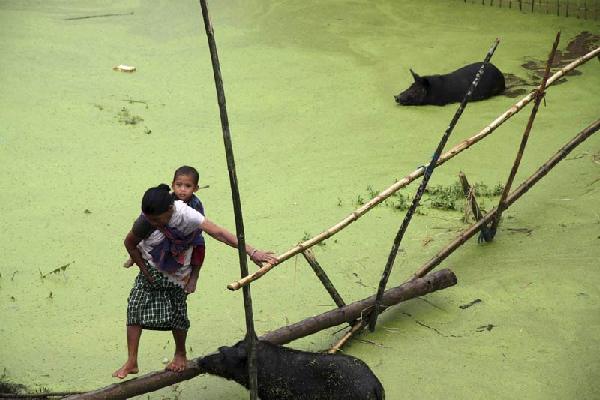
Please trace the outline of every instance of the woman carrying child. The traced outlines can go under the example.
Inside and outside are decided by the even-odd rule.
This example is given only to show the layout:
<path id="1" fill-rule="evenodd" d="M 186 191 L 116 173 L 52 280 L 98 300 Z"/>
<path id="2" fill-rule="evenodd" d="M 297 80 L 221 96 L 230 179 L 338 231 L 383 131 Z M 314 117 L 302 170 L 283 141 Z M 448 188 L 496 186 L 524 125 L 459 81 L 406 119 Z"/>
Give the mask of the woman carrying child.
<path id="1" fill-rule="evenodd" d="M 171 187 L 174 198 L 182 201 L 203 215 L 206 216 L 202 202 L 195 194 L 199 189 L 199 172 L 193 167 L 185 165 L 180 167 L 175 171 Z M 190 263 L 193 271 L 196 268 L 200 269 L 203 263 L 205 256 L 205 245 L 201 230 L 199 231 L 196 243 L 193 247 L 192 255 Z M 156 228 L 141 214 L 135 222 L 132 229 L 133 233 L 139 238 L 146 239 Z M 130 258 L 124 263 L 124 267 L 128 268 L 133 265 L 133 260 Z M 186 288 L 186 292 L 191 293 L 195 292 L 195 287 L 191 287 L 192 283 L 190 283 L 190 287 Z"/>
<path id="2" fill-rule="evenodd" d="M 133 261 L 140 269 L 128 299 L 127 318 L 127 336 L 128 358 L 124 365 L 112 374 L 119 379 L 138 372 L 137 356 L 142 329 L 171 330 L 175 341 L 175 351 L 173 360 L 167 364 L 166 369 L 177 372 L 184 371 L 187 361 L 185 343 L 190 324 L 187 315 L 187 294 L 195 291 L 200 268 L 192 263 L 194 248 L 198 246 L 201 231 L 232 247 L 237 248 L 237 237 L 225 229 L 206 219 L 203 215 L 180 200 L 176 200 L 169 190 L 169 185 L 162 184 L 146 191 L 142 200 L 142 217 L 155 229 L 142 238 L 135 224 L 124 240 L 124 244 Z M 277 262 L 273 252 L 263 252 L 246 243 L 246 250 L 253 262 L 259 266 L 265 262 Z"/>

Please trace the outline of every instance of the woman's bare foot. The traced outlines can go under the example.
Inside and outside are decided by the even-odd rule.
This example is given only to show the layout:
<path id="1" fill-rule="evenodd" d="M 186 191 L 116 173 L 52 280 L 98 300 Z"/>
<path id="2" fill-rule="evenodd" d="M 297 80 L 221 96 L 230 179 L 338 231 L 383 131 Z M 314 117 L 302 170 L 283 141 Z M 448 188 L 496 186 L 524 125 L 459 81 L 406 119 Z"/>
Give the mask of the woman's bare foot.
<path id="1" fill-rule="evenodd" d="M 124 379 L 128 374 L 137 374 L 139 371 L 137 364 L 137 363 L 127 361 L 123 366 L 112 374 L 112 376 L 120 379 Z"/>
<path id="2" fill-rule="evenodd" d="M 180 372 L 184 370 L 186 368 L 187 364 L 187 359 L 185 354 L 177 354 L 177 352 L 174 356 L 173 360 L 169 363 L 167 365 L 165 369 L 168 370 L 175 372 Z"/>

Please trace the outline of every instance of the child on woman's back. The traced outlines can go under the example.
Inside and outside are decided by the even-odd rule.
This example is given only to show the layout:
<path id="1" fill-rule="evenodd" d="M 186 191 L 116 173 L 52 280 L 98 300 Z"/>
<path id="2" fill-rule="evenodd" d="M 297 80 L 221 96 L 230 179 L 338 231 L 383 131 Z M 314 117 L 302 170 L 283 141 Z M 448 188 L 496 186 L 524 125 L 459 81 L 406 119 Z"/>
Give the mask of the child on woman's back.
<path id="1" fill-rule="evenodd" d="M 178 168 L 175 172 L 171 186 L 172 194 L 175 200 L 180 200 L 205 216 L 203 204 L 195 194 L 199 188 L 199 172 L 193 167 L 184 165 Z M 191 264 L 192 268 L 199 270 L 203 263 L 205 256 L 205 248 L 204 239 L 200 230 L 199 232 L 199 244 L 195 245 L 192 253 Z M 134 224 L 134 233 L 141 238 L 146 238 L 156 229 L 145 218 L 139 217 Z M 193 293 L 195 290 L 195 282 L 190 281 L 185 289 L 187 293 Z M 124 264 L 127 269 L 133 265 L 133 261 L 130 257 Z"/>

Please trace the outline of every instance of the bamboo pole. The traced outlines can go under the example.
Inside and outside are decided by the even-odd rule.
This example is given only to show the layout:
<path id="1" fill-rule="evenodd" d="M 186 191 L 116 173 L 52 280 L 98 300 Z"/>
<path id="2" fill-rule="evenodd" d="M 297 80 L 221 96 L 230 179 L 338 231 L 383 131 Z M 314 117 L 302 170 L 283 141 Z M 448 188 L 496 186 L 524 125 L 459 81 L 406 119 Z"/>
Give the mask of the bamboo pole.
<path id="1" fill-rule="evenodd" d="M 344 346 L 352 337 L 363 329 L 366 325 L 366 319 L 362 319 L 357 321 L 356 321 L 349 331 L 338 341 L 332 346 L 328 352 L 330 354 L 334 354 L 340 350 L 342 346 Z"/>
<path id="2" fill-rule="evenodd" d="M 445 131 L 435 150 L 431 161 L 425 168 L 423 175 L 423 179 L 417 190 L 410 206 L 395 237 L 383 272 L 378 287 L 374 309 L 369 318 L 369 329 L 372 333 L 375 330 L 381 299 L 386 286 L 396 258 L 400 245 L 414 214 L 425 191 L 428 183 L 435 169 L 438 160 L 449 138 L 478 85 L 479 81 L 484 73 L 485 66 L 491 59 L 499 43 L 497 38 L 488 51 L 481 66 L 475 76 L 452 119 L 448 127 Z"/>
<path id="3" fill-rule="evenodd" d="M 351 213 L 340 222 L 317 235 L 299 244 L 278 256 L 275 263 L 266 263 L 259 269 L 245 278 L 231 283 L 226 287 L 231 290 L 237 290 L 251 282 L 260 278 L 276 266 L 305 250 L 327 239 L 357 220 L 369 211 L 398 191 L 423 175 L 424 168 L 420 167 L 381 192 L 375 197 Z M 441 165 L 458 154 L 482 140 L 497 129 L 501 125 L 524 108 L 535 96 L 535 91 L 532 92 L 513 105 L 478 133 L 456 145 L 439 158 L 437 166 Z M 569 72 L 600 54 L 600 46 L 585 55 L 575 60 L 554 74 L 547 82 L 547 87 Z"/>
<path id="4" fill-rule="evenodd" d="M 235 166 L 235 162 L 227 112 L 225 95 L 214 33 L 209 14 L 207 0 L 200 0 L 201 9 L 210 52 L 221 122 L 232 196 L 232 201 L 234 210 L 241 278 L 247 277 L 248 273 L 247 259 L 242 208 Z M 254 326 L 252 302 L 250 285 L 243 288 L 243 299 L 247 332 L 246 343 L 248 358 L 247 364 L 248 368 L 250 400 L 257 400 L 257 372 L 256 349 L 256 335 Z"/>
<path id="5" fill-rule="evenodd" d="M 526 147 L 531 130 L 540 104 L 545 95 L 546 84 L 550 73 L 550 68 L 554 59 L 560 38 L 560 30 L 557 34 L 547 61 L 543 78 L 541 84 L 535 92 L 535 100 L 525 129 L 521 140 L 519 148 L 509 175 L 498 204 L 496 215 L 491 224 L 490 231 L 492 238 L 495 236 L 500 220 L 502 214 L 506 206 L 505 202 L 508 195 L 517 172 Z"/>
<path id="6" fill-rule="evenodd" d="M 598 119 L 580 132 L 570 141 L 566 144 L 554 155 L 507 197 L 506 201 L 507 207 L 511 205 L 523 195 L 534 185 L 541 179 L 576 147 L 600 129 L 600 119 Z M 497 209 L 495 208 L 489 212 L 480 220 L 462 232 L 448 245 L 422 266 L 414 273 L 413 278 L 422 278 L 438 265 L 454 251 L 480 230 L 483 225 L 489 223 L 495 216 Z"/>
<path id="7" fill-rule="evenodd" d="M 107 399 L 116 400 L 126 399 L 149 392 L 155 391 L 182 381 L 191 379 L 205 372 L 198 365 L 200 357 L 189 361 L 186 369 L 182 372 L 162 371 L 154 372 L 89 392 L 65 398 L 71 400 L 103 400 Z M 259 339 L 281 345 L 331 327 L 356 320 L 368 309 L 373 306 L 374 296 L 354 302 L 341 308 L 336 308 L 321 314 L 307 318 L 294 324 L 285 326 L 265 334 Z M 419 278 L 387 290 L 384 297 L 384 305 L 391 306 L 439 290 L 453 286 L 458 282 L 454 273 L 447 269 L 442 269 L 423 278 Z"/>
<path id="8" fill-rule="evenodd" d="M 326 273 L 317 261 L 313 253 L 309 250 L 304 250 L 303 255 L 308 263 L 311 267 L 337 306 L 340 307 L 346 306 L 344 301 L 329 278 Z"/>

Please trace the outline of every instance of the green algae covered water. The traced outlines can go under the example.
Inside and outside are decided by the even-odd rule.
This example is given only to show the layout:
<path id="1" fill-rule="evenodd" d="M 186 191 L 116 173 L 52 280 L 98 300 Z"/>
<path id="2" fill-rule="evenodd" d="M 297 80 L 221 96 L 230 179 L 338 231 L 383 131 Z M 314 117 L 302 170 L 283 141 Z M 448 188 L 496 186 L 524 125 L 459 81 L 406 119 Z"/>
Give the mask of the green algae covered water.
<path id="1" fill-rule="evenodd" d="M 122 242 L 137 214 L 144 189 L 171 180 L 173 171 L 182 164 L 196 165 L 207 188 L 199 192 L 210 218 L 231 230 L 235 229 L 212 72 L 199 6 L 196 2 L 104 2 L 91 1 L 0 1 L 0 136 L 2 231 L 0 273 L 0 368 L 4 380 L 26 384 L 32 390 L 74 391 L 95 389 L 115 382 L 110 374 L 125 361 L 125 305 L 136 271 L 121 268 L 126 255 Z M 502 41 L 492 61 L 505 73 L 530 78 L 522 63 L 546 58 L 557 30 L 562 30 L 562 48 L 582 31 L 600 34 L 599 22 L 532 14 L 453 1 L 219 1 L 210 5 L 224 79 L 248 242 L 283 253 L 296 243 L 337 223 L 373 192 L 384 189 L 427 161 L 457 107 L 398 107 L 391 97 L 410 85 L 409 67 L 421 74 L 444 73 L 482 59 L 496 36 Z M 600 399 L 600 339 L 600 135 L 589 139 L 505 213 L 495 242 L 478 246 L 474 238 L 441 264 L 457 273 L 459 285 L 395 307 L 380 318 L 377 333 L 361 335 L 343 350 L 366 361 L 383 383 L 388 398 L 453 399 Z M 347 302 L 373 295 L 404 213 L 382 205 L 313 251 Z M 239 275 L 236 252 L 211 239 L 197 292 L 188 298 L 192 326 L 188 338 L 188 355 L 194 358 L 236 341 L 245 333 L 241 294 L 224 288 Z M 550 89 L 538 115 L 516 182 L 527 177 L 564 143 L 600 115 L 600 64 L 593 59 L 565 83 Z M 259 334 L 331 309 L 334 305 L 301 257 L 287 261 L 252 286 L 256 327 Z M 506 181 L 530 108 L 510 119 L 491 136 L 435 171 L 430 185 L 452 185 L 459 171 L 491 187 Z M 407 231 L 388 286 L 399 285 L 465 227 L 460 212 L 435 210 L 425 203 Z M 234 383 L 205 375 L 143 397 L 154 399 L 245 399 L 248 393 Z M 500 96 L 468 106 L 447 147 L 479 131 L 518 100 Z M 143 334 L 139 357 L 141 374 L 163 368 L 163 359 L 172 357 L 173 341 L 169 333 L 148 331 Z M 323 351 L 344 333 L 331 329 L 292 343 L 293 348 Z M 112 71 L 119 63 L 136 67 L 134 74 Z M 414 184 L 402 191 L 410 197 L 417 188 Z M 484 208 L 492 208 L 495 199 L 485 199 Z"/>

